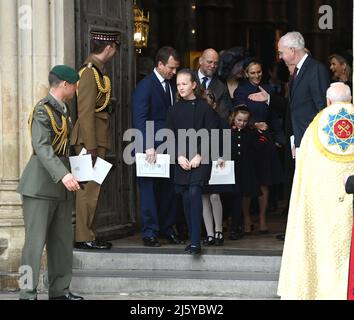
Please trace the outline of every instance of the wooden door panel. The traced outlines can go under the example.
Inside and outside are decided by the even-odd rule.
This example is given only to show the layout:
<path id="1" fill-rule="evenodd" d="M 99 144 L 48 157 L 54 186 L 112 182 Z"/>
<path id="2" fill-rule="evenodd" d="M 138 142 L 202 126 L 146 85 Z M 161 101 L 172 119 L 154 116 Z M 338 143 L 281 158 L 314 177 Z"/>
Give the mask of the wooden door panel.
<path id="1" fill-rule="evenodd" d="M 125 130 L 131 127 L 131 96 L 134 83 L 134 50 L 132 42 L 132 0 L 76 0 L 76 64 L 77 68 L 82 65 L 89 53 L 90 31 L 95 29 L 108 30 L 118 30 L 121 34 L 121 44 L 117 55 L 106 67 L 112 82 L 112 106 L 114 111 L 111 116 L 111 123 L 113 143 L 106 159 L 114 165 L 102 186 L 95 219 L 95 225 L 100 237 L 106 239 L 114 239 L 132 233 L 136 215 L 136 191 L 132 168 L 125 165 L 122 158 L 123 149 L 122 138 Z"/>

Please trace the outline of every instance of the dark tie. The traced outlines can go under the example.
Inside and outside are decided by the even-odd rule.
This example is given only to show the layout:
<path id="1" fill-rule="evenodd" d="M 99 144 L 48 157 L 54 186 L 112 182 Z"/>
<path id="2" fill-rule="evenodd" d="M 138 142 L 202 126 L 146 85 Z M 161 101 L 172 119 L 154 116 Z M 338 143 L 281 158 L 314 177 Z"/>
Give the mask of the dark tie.
<path id="1" fill-rule="evenodd" d="M 293 73 L 290 77 L 289 86 L 290 91 L 292 90 L 293 84 L 297 76 L 298 70 L 298 69 L 296 66 Z"/>
<path id="2" fill-rule="evenodd" d="M 165 85 L 165 91 L 167 99 L 168 99 L 169 105 L 169 106 L 173 105 L 171 103 L 171 92 L 170 85 L 169 81 L 165 79 L 164 81 Z"/>
<path id="3" fill-rule="evenodd" d="M 202 83 L 202 87 L 205 89 L 207 89 L 207 85 L 208 77 L 205 76 L 201 79 L 203 79 Z"/>

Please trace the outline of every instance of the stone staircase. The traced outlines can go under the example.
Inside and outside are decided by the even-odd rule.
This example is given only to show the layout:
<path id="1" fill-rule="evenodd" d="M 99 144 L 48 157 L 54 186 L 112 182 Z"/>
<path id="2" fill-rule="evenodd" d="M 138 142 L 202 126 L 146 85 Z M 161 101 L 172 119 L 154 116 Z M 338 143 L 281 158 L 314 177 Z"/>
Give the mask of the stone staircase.
<path id="1" fill-rule="evenodd" d="M 187 296 L 197 298 L 201 296 L 212 299 L 218 298 L 241 299 L 279 299 L 276 294 L 281 258 L 281 251 L 273 250 L 248 250 L 216 248 L 203 250 L 203 256 L 191 256 L 183 253 L 183 247 L 177 248 L 163 248 L 113 248 L 108 252 L 93 252 L 74 250 L 74 275 L 71 287 L 74 292 L 97 295 L 134 295 L 155 297 L 160 296 L 178 298 Z"/>

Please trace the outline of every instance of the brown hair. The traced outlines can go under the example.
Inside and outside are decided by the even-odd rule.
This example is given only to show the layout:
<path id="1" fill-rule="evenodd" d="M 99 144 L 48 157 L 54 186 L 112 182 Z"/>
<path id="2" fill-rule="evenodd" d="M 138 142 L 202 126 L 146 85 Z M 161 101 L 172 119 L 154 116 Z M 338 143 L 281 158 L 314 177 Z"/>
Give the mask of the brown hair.
<path id="1" fill-rule="evenodd" d="M 186 74 L 190 76 L 192 82 L 195 82 L 197 85 L 194 90 L 194 93 L 197 98 L 201 98 L 207 101 L 208 101 L 204 91 L 198 84 L 195 73 L 190 69 L 186 68 L 177 72 L 177 76 L 180 74 Z M 183 100 L 178 91 L 177 89 L 176 100 L 177 101 Z"/>
<path id="2" fill-rule="evenodd" d="M 352 76 L 352 69 L 350 64 L 351 62 L 349 61 L 341 55 L 339 54 L 331 54 L 329 58 L 329 63 L 334 57 L 341 65 L 345 64 L 346 68 L 345 69 L 345 74 L 348 80 L 350 80 Z"/>
<path id="3" fill-rule="evenodd" d="M 251 115 L 251 113 L 248 107 L 244 104 L 240 104 L 239 106 L 238 104 L 230 114 L 228 119 L 229 121 L 229 125 L 232 126 L 233 126 L 236 116 L 240 113 L 244 114 L 248 114 L 250 119 Z"/>
<path id="4" fill-rule="evenodd" d="M 165 47 L 160 48 L 157 53 L 156 55 L 155 62 L 155 66 L 157 67 L 159 62 L 160 62 L 164 65 L 166 65 L 170 57 L 172 56 L 174 60 L 179 61 L 180 61 L 179 55 L 177 51 L 173 48 L 168 46 L 163 46 Z"/>
<path id="5" fill-rule="evenodd" d="M 107 46 L 111 46 L 116 42 L 112 41 L 106 41 L 91 39 L 90 42 L 90 52 L 93 54 L 98 54 L 102 53 Z"/>

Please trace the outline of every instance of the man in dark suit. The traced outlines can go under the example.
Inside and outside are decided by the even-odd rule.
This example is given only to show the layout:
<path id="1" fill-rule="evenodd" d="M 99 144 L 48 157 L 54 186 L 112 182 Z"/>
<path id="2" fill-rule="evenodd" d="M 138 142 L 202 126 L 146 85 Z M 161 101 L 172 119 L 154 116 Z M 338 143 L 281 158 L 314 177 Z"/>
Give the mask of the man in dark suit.
<path id="1" fill-rule="evenodd" d="M 152 121 L 154 124 L 154 137 L 158 130 L 167 128 L 166 119 L 168 110 L 173 104 L 175 100 L 176 90 L 176 84 L 169 81 L 175 76 L 179 63 L 179 56 L 176 50 L 170 47 L 162 47 L 157 53 L 155 61 L 155 68 L 152 73 L 139 82 L 133 94 L 133 126 L 141 132 L 143 136 L 143 151 L 146 153 L 147 161 L 153 164 L 156 160 L 156 150 L 162 142 L 150 141 L 147 138 L 147 121 Z M 174 231 L 173 227 L 176 222 L 176 203 L 174 187 L 172 179 L 144 178 L 137 178 L 140 197 L 140 204 L 141 226 L 143 242 L 145 246 L 159 247 L 160 244 L 157 238 L 159 234 L 165 237 L 173 244 L 178 244 L 180 242 Z"/>
<path id="2" fill-rule="evenodd" d="M 223 119 L 227 120 L 230 111 L 232 107 L 232 103 L 228 91 L 227 86 L 220 80 L 216 76 L 216 72 L 218 67 L 219 61 L 219 54 L 215 50 L 210 48 L 205 50 L 202 55 L 199 59 L 199 68 L 196 79 L 203 88 L 213 93 L 216 103 L 218 107 L 218 113 Z"/>
<path id="3" fill-rule="evenodd" d="M 303 136 L 307 128 L 318 112 L 326 107 L 326 91 L 330 84 L 329 76 L 326 67 L 314 59 L 306 52 L 305 45 L 305 41 L 302 35 L 298 32 L 289 32 L 280 39 L 278 43 L 278 47 L 279 57 L 284 60 L 289 69 L 294 67 L 294 71 L 289 86 L 289 107 L 294 136 L 294 140 L 295 148 L 299 148 Z"/>

